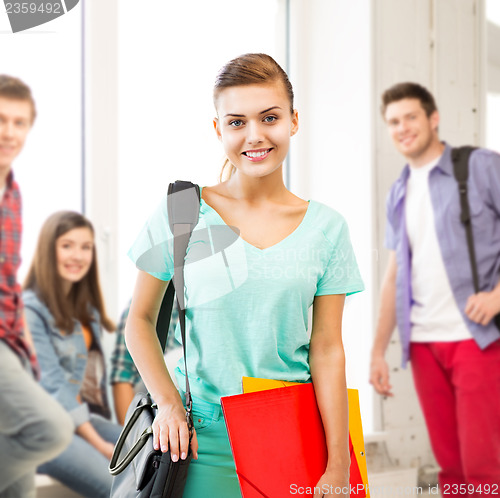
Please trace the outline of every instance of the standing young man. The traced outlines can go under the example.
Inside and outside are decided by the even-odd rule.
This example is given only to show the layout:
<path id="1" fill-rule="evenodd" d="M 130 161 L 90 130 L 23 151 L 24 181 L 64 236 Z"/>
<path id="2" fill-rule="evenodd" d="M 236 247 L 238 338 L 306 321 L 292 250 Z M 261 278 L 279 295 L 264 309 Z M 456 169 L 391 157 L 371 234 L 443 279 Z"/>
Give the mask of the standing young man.
<path id="1" fill-rule="evenodd" d="M 73 424 L 68 414 L 35 380 L 38 375 L 38 366 L 29 331 L 24 324 L 20 286 L 17 282 L 17 271 L 20 263 L 21 223 L 21 199 L 19 189 L 13 178 L 12 163 L 22 149 L 35 117 L 35 105 L 29 88 L 16 78 L 0 74 L 0 498 L 30 498 L 35 496 L 34 481 L 35 470 L 38 465 L 62 452 L 70 442 L 73 431 Z"/>
<path id="2" fill-rule="evenodd" d="M 468 192 L 481 292 L 475 295 L 464 226 L 460 222 L 460 205 L 457 182 L 454 177 L 450 146 L 440 141 L 438 135 L 439 115 L 432 95 L 423 87 L 414 83 L 400 83 L 386 90 L 382 96 L 382 113 L 395 147 L 409 162 L 388 194 L 386 244 L 391 251 L 387 271 L 382 285 L 380 310 L 372 355 L 370 381 L 379 394 L 392 395 L 387 364 L 384 357 L 392 332 L 398 325 L 403 352 L 403 366 L 410 360 L 416 389 L 426 422 L 434 453 L 441 468 L 439 477 L 442 494 L 500 494 L 500 333 L 492 319 L 500 310 L 500 156 L 492 151 L 478 149 L 472 153 L 469 164 Z"/>

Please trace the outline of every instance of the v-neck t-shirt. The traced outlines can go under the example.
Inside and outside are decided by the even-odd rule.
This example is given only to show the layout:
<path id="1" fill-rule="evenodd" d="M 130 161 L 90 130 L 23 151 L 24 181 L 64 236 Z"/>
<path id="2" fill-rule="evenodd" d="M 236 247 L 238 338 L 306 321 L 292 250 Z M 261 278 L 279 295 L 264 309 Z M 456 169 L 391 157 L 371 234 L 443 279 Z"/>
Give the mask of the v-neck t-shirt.
<path id="1" fill-rule="evenodd" d="M 201 199 L 199 220 L 191 235 L 185 259 L 186 338 L 187 366 L 192 394 L 208 402 L 219 403 L 221 396 L 242 393 L 242 376 L 305 382 L 310 380 L 310 370 L 308 361 L 310 334 L 308 322 L 308 312 L 316 296 L 339 294 L 354 294 L 364 288 L 350 240 L 347 224 L 339 213 L 323 204 L 311 200 L 302 221 L 293 232 L 276 244 L 265 249 L 260 249 L 243 240 L 234 227 L 229 227 L 211 206 Z M 173 236 L 169 227 L 166 197 L 149 219 L 128 253 L 138 268 L 163 281 L 171 280 L 174 272 L 173 253 Z M 183 360 L 179 362 L 176 372 L 178 385 L 185 385 Z M 179 325 L 175 337 L 180 341 Z"/>

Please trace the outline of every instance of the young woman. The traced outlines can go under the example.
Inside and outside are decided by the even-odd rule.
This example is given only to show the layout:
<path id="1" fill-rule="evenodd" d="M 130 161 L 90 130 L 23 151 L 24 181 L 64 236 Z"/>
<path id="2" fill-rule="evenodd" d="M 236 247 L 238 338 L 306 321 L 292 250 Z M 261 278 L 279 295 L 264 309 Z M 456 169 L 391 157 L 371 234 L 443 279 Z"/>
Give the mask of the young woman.
<path id="1" fill-rule="evenodd" d="M 115 326 L 106 314 L 99 284 L 93 227 L 86 218 L 76 212 L 62 211 L 51 215 L 43 225 L 34 258 L 24 285 L 25 318 L 32 334 L 41 370 L 41 385 L 68 411 L 74 422 L 75 431 L 71 444 L 61 455 L 38 468 L 38 472 L 50 475 L 78 493 L 88 497 L 110 497 L 111 479 L 107 467 L 121 427 L 109 421 L 110 413 L 106 393 L 106 374 L 101 342 L 101 326 L 111 332 Z"/>
<path id="2" fill-rule="evenodd" d="M 318 485 L 347 486 L 349 465 L 347 403 L 344 355 L 341 336 L 342 315 L 345 296 L 363 289 L 345 221 L 337 212 L 317 202 L 303 200 L 288 191 L 283 182 L 282 170 L 292 136 L 298 131 L 298 114 L 293 105 L 293 90 L 286 74 L 272 58 L 264 54 L 246 54 L 229 62 L 218 74 L 214 90 L 215 117 L 214 128 L 226 154 L 229 178 L 214 186 L 202 188 L 199 222 L 190 240 L 186 258 L 185 279 L 188 371 L 192 394 L 196 434 L 190 443 L 194 455 L 184 496 L 191 498 L 202 496 L 241 497 L 220 405 L 221 396 L 241 393 L 242 376 L 313 382 L 325 430 L 329 461 Z M 167 217 L 166 201 L 163 200 L 129 253 L 140 268 L 126 328 L 126 341 L 141 374 L 159 409 L 154 425 L 154 444 L 164 452 L 170 447 L 173 460 L 186 457 L 189 442 L 182 394 L 177 391 L 166 369 L 156 338 L 154 326 L 164 290 L 173 273 L 172 240 Z M 145 255 L 154 244 L 162 247 L 164 257 L 149 268 Z M 213 238 L 224 229 L 238 233 L 233 244 L 227 234 L 216 245 Z M 179 386 L 184 386 L 184 367 L 180 362 L 176 374 Z M 312 331 L 308 333 L 308 309 L 313 305 Z"/>

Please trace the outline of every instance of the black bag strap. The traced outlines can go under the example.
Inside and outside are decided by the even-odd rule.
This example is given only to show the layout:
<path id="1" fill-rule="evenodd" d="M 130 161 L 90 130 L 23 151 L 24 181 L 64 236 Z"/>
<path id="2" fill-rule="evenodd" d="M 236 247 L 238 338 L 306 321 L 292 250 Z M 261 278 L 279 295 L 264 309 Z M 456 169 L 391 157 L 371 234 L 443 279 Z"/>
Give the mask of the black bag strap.
<path id="1" fill-rule="evenodd" d="M 468 185 L 467 185 L 469 165 L 469 160 L 471 153 L 477 148 L 470 146 L 464 146 L 457 148 L 453 148 L 451 152 L 451 156 L 453 164 L 455 178 L 458 183 L 461 211 L 461 221 L 465 228 L 468 249 L 474 288 L 475 292 L 479 293 L 479 282 L 474 244 L 469 204 L 468 199 Z"/>
<path id="2" fill-rule="evenodd" d="M 185 399 L 186 403 L 186 418 L 191 435 L 193 426 L 192 415 L 192 401 L 188 375 L 186 350 L 184 283 L 184 265 L 187 248 L 192 231 L 198 222 L 201 196 L 199 186 L 187 181 L 177 181 L 169 185 L 167 200 L 167 208 L 170 228 L 174 236 L 174 270 L 173 285 L 176 291 L 178 309 L 186 377 Z"/>
<path id="3" fill-rule="evenodd" d="M 165 292 L 160 308 L 158 315 L 156 326 L 156 331 L 161 347 L 162 351 L 165 352 L 168 333 L 173 307 L 175 292 L 174 286 L 172 281 L 170 281 Z"/>
<path id="4" fill-rule="evenodd" d="M 167 209 L 170 228 L 174 236 L 174 267 L 183 270 L 184 258 L 190 235 L 198 221 L 200 200 L 200 191 L 199 186 L 193 183 L 185 181 L 177 181 L 169 184 L 167 199 Z M 162 301 L 157 319 L 156 328 L 157 335 L 163 352 L 165 351 L 168 332 L 173 306 L 175 291 L 175 282 L 176 278 L 174 273 L 174 278 L 169 282 Z M 179 240 L 176 252 L 174 225 L 180 225 L 184 224 L 189 224 L 189 232 L 185 238 L 184 236 L 180 246 Z M 178 258 L 177 264 L 175 261 L 175 253 L 177 252 Z M 184 309 L 184 296 L 182 293 L 182 306 Z M 183 271 L 180 271 L 180 278 L 183 279 Z M 171 195 L 181 193 L 180 195 Z"/>
<path id="5" fill-rule="evenodd" d="M 109 471 L 111 475 L 115 476 L 121 473 L 131 462 L 144 446 L 153 432 L 152 426 L 147 427 L 142 433 L 139 438 L 120 462 L 118 458 L 123 448 L 127 437 L 137 420 L 145 409 L 150 410 L 155 406 L 152 402 L 150 395 L 146 394 L 140 401 L 124 427 L 115 446 L 111 460 L 109 464 Z"/>

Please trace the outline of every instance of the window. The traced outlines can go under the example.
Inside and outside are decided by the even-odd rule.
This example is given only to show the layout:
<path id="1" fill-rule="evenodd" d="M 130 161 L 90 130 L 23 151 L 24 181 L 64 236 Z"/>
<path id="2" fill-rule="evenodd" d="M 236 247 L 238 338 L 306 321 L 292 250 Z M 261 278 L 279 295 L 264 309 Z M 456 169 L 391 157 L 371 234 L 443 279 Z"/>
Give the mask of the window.
<path id="1" fill-rule="evenodd" d="M 499 26 L 500 26 L 500 3 L 496 0 L 486 0 L 486 16 L 487 20 Z"/>
<path id="2" fill-rule="evenodd" d="M 500 152 L 500 140 L 498 130 L 500 127 L 500 31 L 500 3 L 495 0 L 486 0 L 487 34 L 488 40 L 487 45 L 488 49 L 487 60 L 487 85 L 486 114 L 486 147 Z"/>
<path id="3" fill-rule="evenodd" d="M 82 131 L 81 94 L 82 84 L 81 55 L 82 51 L 81 8 L 79 4 L 64 15 L 46 24 L 22 32 L 12 33 L 5 10 L 0 8 L 0 50 L 2 61 L 0 72 L 18 77 L 31 87 L 35 100 L 38 115 L 23 150 L 14 163 L 14 175 L 22 190 L 23 202 L 23 225 L 22 265 L 18 276 L 22 282 L 32 258 L 40 228 L 47 217 L 55 211 L 63 209 L 81 210 Z"/>
<path id="4" fill-rule="evenodd" d="M 216 138 L 212 124 L 215 113 L 212 102 L 212 89 L 217 71 L 227 60 L 247 52 L 267 52 L 283 64 L 284 29 L 280 28 L 286 17 L 278 15 L 280 0 L 254 0 L 250 2 L 222 0 L 215 3 L 198 0 L 190 2 L 135 2 L 121 0 L 119 4 L 119 145 L 119 270 L 120 278 L 118 303 L 124 307 L 132 292 L 137 271 L 125 254 L 148 217 L 166 194 L 169 182 L 179 179 L 190 180 L 203 185 L 216 184 L 222 162 L 222 149 Z"/>

